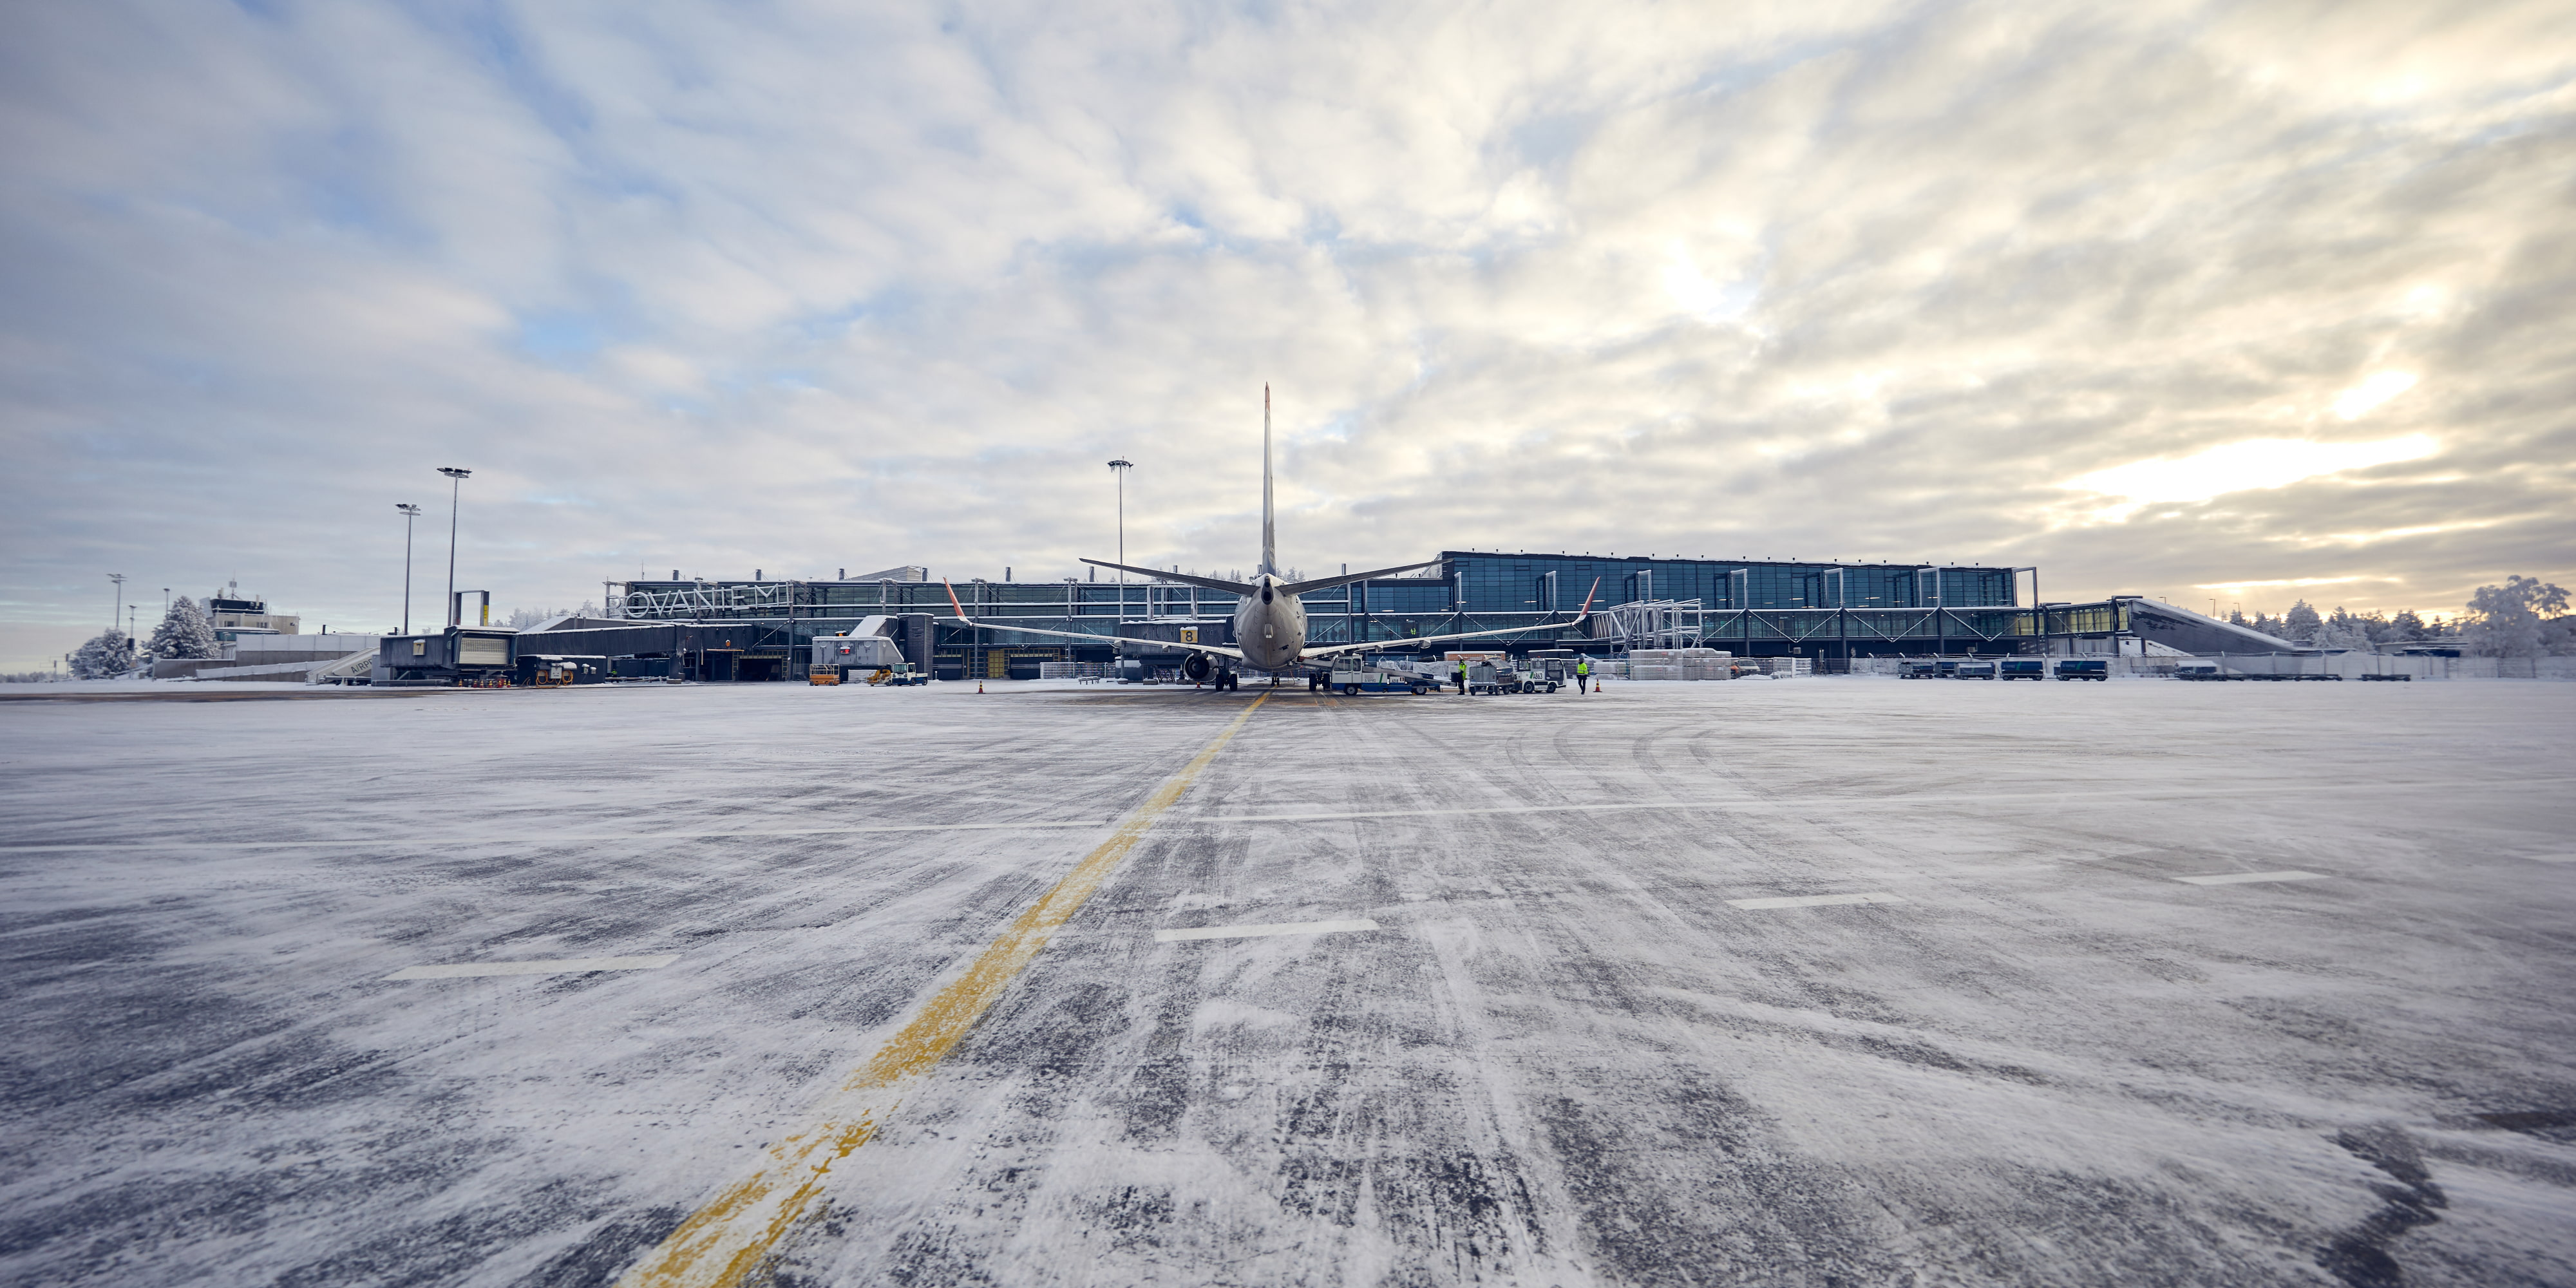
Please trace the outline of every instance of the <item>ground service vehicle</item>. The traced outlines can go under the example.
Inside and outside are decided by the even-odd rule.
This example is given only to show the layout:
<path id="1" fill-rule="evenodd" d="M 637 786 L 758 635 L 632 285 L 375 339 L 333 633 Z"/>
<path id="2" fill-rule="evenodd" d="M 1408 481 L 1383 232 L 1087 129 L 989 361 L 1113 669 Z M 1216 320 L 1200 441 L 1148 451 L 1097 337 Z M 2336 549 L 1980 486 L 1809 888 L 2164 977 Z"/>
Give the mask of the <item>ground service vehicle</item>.
<path id="1" fill-rule="evenodd" d="M 1952 674 L 1956 678 L 1964 680 L 1971 679 L 1993 680 L 1997 678 L 1997 665 L 1993 662 L 1968 661 L 1957 664 Z"/>
<path id="2" fill-rule="evenodd" d="M 559 687 L 604 683 L 609 677 L 610 665 L 608 657 L 587 655 L 521 655 L 514 659 L 514 684 L 523 687 Z"/>
<path id="3" fill-rule="evenodd" d="M 1899 679 L 1939 678 L 1944 672 L 1935 662 L 1906 660 L 1899 663 Z"/>
<path id="4" fill-rule="evenodd" d="M 2066 659 L 2058 662 L 2055 669 L 2056 678 L 2061 681 L 2084 680 L 2108 681 L 2108 659 Z"/>
<path id="5" fill-rule="evenodd" d="M 918 671 L 908 662 L 897 662 L 877 669 L 868 676 L 867 681 L 870 685 L 881 685 L 897 687 L 927 685 L 928 675 Z"/>
<path id="6" fill-rule="evenodd" d="M 1348 695 L 1367 693 L 1405 693 L 1420 695 L 1429 692 L 1429 683 L 1425 677 L 1370 668 L 1337 668 L 1329 673 L 1327 686 L 1332 692 Z"/>
<path id="7" fill-rule="evenodd" d="M 2038 682 L 2044 682 L 2046 678 L 2046 660 L 2035 658 L 2003 659 L 2000 664 L 2000 677 L 2005 680 L 2027 679 Z"/>

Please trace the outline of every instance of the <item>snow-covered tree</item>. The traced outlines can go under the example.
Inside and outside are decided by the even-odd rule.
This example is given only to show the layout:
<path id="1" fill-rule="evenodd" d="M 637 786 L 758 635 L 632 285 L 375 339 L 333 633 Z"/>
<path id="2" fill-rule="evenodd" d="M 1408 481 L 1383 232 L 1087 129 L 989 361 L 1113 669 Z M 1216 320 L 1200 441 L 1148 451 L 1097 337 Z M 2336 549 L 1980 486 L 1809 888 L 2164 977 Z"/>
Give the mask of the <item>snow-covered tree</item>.
<path id="1" fill-rule="evenodd" d="M 516 609 L 500 625 L 517 630 L 527 630 L 550 620 L 567 615 L 576 615 L 586 618 L 602 617 L 602 612 L 593 602 L 586 600 L 576 609 L 558 609 L 538 610 Z"/>
<path id="2" fill-rule="evenodd" d="M 172 604 L 149 640 L 148 651 L 155 659 L 206 659 L 221 656 L 210 618 L 189 597 L 180 596 Z"/>
<path id="3" fill-rule="evenodd" d="M 2568 593 L 2560 587 L 2515 574 L 2504 585 L 2479 587 L 2467 605 L 2462 635 L 2467 648 L 2477 655 L 2522 658 L 2542 655 L 2545 648 L 2543 617 L 2567 613 Z"/>
<path id="4" fill-rule="evenodd" d="M 75 679 L 97 679 L 110 678 L 133 669 L 136 664 L 133 643 L 122 631 L 110 630 L 84 643 L 71 655 L 70 668 Z"/>
<path id="5" fill-rule="evenodd" d="M 2390 621 L 2387 639 L 2393 642 L 2414 642 L 2428 638 L 2429 632 L 2426 624 L 2413 610 L 2403 610 L 2396 614 Z"/>
<path id="6" fill-rule="evenodd" d="M 2298 600 L 2285 616 L 2282 623 L 2283 637 L 2298 645 L 2313 645 L 2323 621 L 2318 611 L 2303 600 Z"/>
<path id="7" fill-rule="evenodd" d="M 2330 617 L 2325 618 L 2318 627 L 2313 637 L 2315 645 L 2320 648 L 2368 651 L 2372 646 L 2371 619 L 2349 613 L 2339 605 Z"/>

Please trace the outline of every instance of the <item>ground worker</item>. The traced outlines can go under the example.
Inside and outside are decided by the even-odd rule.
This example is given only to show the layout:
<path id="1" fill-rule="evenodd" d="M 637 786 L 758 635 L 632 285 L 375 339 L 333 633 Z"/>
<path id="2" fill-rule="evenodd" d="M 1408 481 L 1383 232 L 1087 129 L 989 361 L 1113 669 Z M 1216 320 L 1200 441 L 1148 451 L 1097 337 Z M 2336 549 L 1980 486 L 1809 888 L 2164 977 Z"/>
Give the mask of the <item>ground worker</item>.
<path id="1" fill-rule="evenodd" d="M 1577 682 L 1579 695 L 1588 693 L 1588 683 L 1591 672 L 1588 659 L 1579 659 L 1575 668 L 1575 677 Z"/>
<path id="2" fill-rule="evenodd" d="M 1458 696 L 1467 696 L 1467 666 L 1465 660 L 1461 659 L 1454 662 L 1453 680 Z"/>

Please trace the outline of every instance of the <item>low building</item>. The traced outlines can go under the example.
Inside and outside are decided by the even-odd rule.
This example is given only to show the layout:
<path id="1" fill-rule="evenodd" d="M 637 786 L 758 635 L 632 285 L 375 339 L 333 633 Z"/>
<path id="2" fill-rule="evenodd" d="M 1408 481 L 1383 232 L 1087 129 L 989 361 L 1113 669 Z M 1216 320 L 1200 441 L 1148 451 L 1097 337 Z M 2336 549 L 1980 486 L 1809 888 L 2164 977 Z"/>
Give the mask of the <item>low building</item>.
<path id="1" fill-rule="evenodd" d="M 297 616 L 272 613 L 263 599 L 239 595 L 238 582 L 207 596 L 204 605 L 219 642 L 233 642 L 245 635 L 293 635 L 298 633 L 300 620 Z"/>

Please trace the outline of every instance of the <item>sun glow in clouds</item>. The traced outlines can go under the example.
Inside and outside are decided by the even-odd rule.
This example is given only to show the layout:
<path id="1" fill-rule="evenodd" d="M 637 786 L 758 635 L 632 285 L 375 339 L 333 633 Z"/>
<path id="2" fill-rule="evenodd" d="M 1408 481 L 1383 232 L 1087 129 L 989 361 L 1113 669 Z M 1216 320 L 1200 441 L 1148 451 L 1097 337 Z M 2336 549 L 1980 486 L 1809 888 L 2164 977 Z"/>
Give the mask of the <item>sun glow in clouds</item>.
<path id="1" fill-rule="evenodd" d="M 1662 285 L 1674 302 L 1685 311 L 1705 321 L 1722 322 L 1740 319 L 1748 310 L 1754 297 L 1750 285 L 1740 280 L 1722 284 L 1714 280 L 1698 265 L 1685 246 L 1678 241 L 1672 244 L 1662 276 Z"/>
<path id="2" fill-rule="evenodd" d="M 2412 388 L 2420 379 L 2414 372 L 2386 371 L 2374 375 L 2338 395 L 2332 406 L 2334 413 L 2345 421 L 2354 420 Z"/>
<path id="3" fill-rule="evenodd" d="M 2440 442 L 2429 434 L 2418 433 L 2369 443 L 2326 443 L 2289 439 L 2253 439 L 2214 447 L 2186 457 L 2142 461 L 2098 471 L 2069 481 L 2068 487 L 2127 499 L 2131 506 L 2163 502 L 2194 502 L 2233 492 L 2281 487 L 2312 477 L 2431 456 L 2439 450 Z"/>

